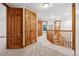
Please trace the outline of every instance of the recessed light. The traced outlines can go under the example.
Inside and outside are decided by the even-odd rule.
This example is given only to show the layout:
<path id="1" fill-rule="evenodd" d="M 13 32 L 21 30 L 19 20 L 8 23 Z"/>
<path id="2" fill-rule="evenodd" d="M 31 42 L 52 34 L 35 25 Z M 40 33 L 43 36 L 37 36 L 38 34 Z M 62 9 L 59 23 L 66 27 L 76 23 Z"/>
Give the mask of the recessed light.
<path id="1" fill-rule="evenodd" d="M 56 19 L 57 17 L 56 16 L 52 16 L 52 19 Z"/>
<path id="2" fill-rule="evenodd" d="M 71 23 L 73 21 L 71 20 L 67 20 L 67 23 Z"/>
<path id="3" fill-rule="evenodd" d="M 49 3 L 44 3 L 41 5 L 45 8 L 49 7 Z"/>
<path id="4" fill-rule="evenodd" d="M 65 13 L 65 15 L 70 15 L 67 13 Z"/>

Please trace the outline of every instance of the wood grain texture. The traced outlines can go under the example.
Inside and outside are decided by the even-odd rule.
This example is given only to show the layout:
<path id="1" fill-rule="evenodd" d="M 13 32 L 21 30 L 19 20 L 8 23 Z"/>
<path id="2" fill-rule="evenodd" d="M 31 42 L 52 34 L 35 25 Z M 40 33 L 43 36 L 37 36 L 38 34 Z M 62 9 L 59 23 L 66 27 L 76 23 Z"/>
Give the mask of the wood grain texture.
<path id="1" fill-rule="evenodd" d="M 38 36 L 42 36 L 42 21 L 38 21 Z"/>
<path id="2" fill-rule="evenodd" d="M 72 5 L 72 49 L 75 50 L 76 48 L 76 44 L 75 46 L 76 42 L 75 44 L 76 39 L 75 35 L 76 31 L 75 28 L 76 30 L 76 7 L 74 2 Z"/>
<path id="3" fill-rule="evenodd" d="M 36 25 L 37 16 L 36 18 L 36 13 L 34 13 L 31 11 L 26 9 L 25 12 L 25 45 L 28 45 L 33 43 L 37 41 L 36 38 L 37 37 L 36 34 L 36 27 L 37 23 Z"/>
<path id="4" fill-rule="evenodd" d="M 23 9 L 21 8 L 8 8 L 7 11 L 7 48 L 12 48 L 10 49 L 18 48 L 22 48 L 23 42 Z"/>

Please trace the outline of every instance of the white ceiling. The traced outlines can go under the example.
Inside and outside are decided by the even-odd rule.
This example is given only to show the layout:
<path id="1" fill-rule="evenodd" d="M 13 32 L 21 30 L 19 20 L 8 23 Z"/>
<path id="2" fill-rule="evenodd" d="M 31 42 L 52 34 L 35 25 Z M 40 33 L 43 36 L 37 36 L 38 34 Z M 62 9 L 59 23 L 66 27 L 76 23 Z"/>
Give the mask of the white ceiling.
<path id="1" fill-rule="evenodd" d="M 8 3 L 9 6 L 13 7 L 17 7 L 22 8 L 31 9 L 38 14 L 38 18 L 44 20 L 48 19 L 46 20 L 51 19 L 55 20 L 56 19 L 69 20 L 73 17 L 71 17 L 72 15 L 72 4 L 70 3 L 54 3 L 50 4 L 48 8 L 43 8 L 42 3 Z M 69 14 L 67 15 L 64 14 Z"/>

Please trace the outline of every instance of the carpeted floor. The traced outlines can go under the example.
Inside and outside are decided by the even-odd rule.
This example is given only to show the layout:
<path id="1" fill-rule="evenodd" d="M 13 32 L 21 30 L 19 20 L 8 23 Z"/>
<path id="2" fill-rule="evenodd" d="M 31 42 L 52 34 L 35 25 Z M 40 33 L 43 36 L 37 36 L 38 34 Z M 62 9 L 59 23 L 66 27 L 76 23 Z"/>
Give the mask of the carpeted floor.
<path id="1" fill-rule="evenodd" d="M 51 44 L 47 39 L 45 34 L 44 32 L 43 36 L 38 37 L 37 43 L 29 45 L 27 47 L 20 49 L 6 49 L 5 46 L 6 46 L 5 41 L 6 41 L 5 38 L 1 39 L 0 40 L 0 55 L 3 56 L 62 56 L 73 55 L 73 51 L 70 49 L 65 48 Z"/>

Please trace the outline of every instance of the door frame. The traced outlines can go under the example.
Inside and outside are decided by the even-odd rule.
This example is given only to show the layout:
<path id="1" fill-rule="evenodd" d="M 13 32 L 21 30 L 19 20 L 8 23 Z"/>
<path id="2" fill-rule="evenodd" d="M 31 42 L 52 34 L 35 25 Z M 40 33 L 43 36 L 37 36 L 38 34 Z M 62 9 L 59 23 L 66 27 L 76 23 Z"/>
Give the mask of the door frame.
<path id="1" fill-rule="evenodd" d="M 57 26 L 55 26 L 57 21 L 58 23 L 59 21 L 60 28 L 61 28 L 61 20 L 55 20 L 54 23 L 54 30 L 56 30 L 55 27 Z M 60 29 L 58 29 L 60 30 L 62 29 Z"/>
<path id="2" fill-rule="evenodd" d="M 44 24 L 43 23 L 44 22 L 46 22 L 46 32 L 47 30 L 47 21 L 43 21 L 42 21 L 42 26 Z M 42 27 L 42 28 L 43 29 L 43 26 Z M 42 30 L 42 32 L 44 31 Z"/>

